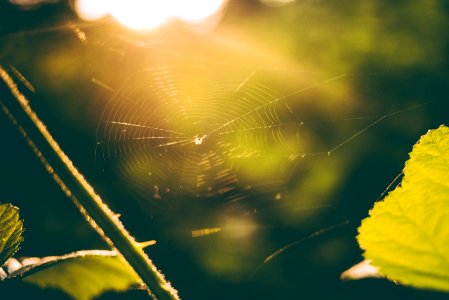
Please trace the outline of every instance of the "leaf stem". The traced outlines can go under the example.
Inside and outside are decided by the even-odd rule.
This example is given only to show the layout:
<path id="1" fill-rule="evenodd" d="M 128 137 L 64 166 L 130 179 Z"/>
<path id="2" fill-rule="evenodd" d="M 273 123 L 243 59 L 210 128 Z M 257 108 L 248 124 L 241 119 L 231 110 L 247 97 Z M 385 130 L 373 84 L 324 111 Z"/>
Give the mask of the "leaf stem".
<path id="1" fill-rule="evenodd" d="M 72 200 L 89 223 L 111 247 L 116 248 L 119 252 L 140 277 L 147 287 L 149 293 L 153 299 L 162 300 L 175 300 L 179 299 L 177 292 L 165 279 L 139 245 L 127 231 L 121 222 L 103 201 L 84 177 L 76 168 L 51 135 L 44 124 L 30 106 L 28 100 L 19 90 L 14 81 L 4 68 L 0 64 L 0 90 L 2 99 L 0 99 L 0 108 L 17 129 L 46 169 L 66 195 Z"/>

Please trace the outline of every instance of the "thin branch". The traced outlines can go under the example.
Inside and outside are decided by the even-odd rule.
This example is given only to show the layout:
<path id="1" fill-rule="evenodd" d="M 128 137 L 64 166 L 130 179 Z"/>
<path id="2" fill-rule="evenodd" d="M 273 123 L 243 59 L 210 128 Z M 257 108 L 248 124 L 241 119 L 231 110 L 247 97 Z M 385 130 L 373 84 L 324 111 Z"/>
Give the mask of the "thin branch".
<path id="1" fill-rule="evenodd" d="M 109 245 L 117 249 L 118 251 L 131 266 L 147 286 L 149 294 L 156 300 L 175 300 L 179 299 L 177 292 L 165 279 L 132 236 L 128 233 L 121 222 L 103 201 L 84 177 L 76 168 L 51 135 L 44 124 L 31 108 L 27 99 L 19 90 L 16 84 L 4 68 L 0 65 L 0 90 L 1 94 L 0 109 L 16 127 L 43 165 L 66 195 L 70 198 L 89 223 Z"/>

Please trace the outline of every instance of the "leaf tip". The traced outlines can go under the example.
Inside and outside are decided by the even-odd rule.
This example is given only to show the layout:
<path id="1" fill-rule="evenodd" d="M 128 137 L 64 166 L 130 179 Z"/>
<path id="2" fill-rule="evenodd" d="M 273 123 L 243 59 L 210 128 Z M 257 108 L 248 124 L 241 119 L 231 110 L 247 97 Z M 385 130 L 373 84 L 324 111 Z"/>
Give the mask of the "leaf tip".
<path id="1" fill-rule="evenodd" d="M 363 279 L 368 278 L 381 278 L 383 277 L 378 268 L 372 265 L 370 260 L 363 260 L 363 261 L 353 266 L 347 270 L 343 272 L 340 276 L 340 279 L 344 281 L 355 280 Z"/>

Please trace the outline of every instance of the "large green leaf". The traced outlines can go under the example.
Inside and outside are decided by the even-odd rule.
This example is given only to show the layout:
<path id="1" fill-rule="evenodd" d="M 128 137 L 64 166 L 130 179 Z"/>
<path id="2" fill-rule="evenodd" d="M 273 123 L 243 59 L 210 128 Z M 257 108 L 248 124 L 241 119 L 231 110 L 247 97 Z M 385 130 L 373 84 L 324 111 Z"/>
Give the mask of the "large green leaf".
<path id="1" fill-rule="evenodd" d="M 374 266 L 378 268 L 380 273 L 389 279 L 403 284 L 421 288 L 449 291 L 449 127 L 442 126 L 438 129 L 432 130 L 422 137 L 414 147 L 409 159 L 405 165 L 402 184 L 389 194 L 384 201 L 378 202 L 370 212 L 370 217 L 366 218 L 359 229 L 358 243 L 365 251 L 364 256 Z"/>
<path id="2" fill-rule="evenodd" d="M 19 248 L 20 244 L 23 240 L 23 222 L 19 218 L 18 208 L 9 204 L 2 204 L 0 207 L 0 267 L 4 264 L 6 260 L 17 252 Z"/>
<path id="3" fill-rule="evenodd" d="M 130 267 L 119 257 L 115 251 L 93 250 L 76 252 L 62 256 L 55 256 L 49 257 L 28 259 L 24 261 L 26 265 L 16 271 L 9 276 L 9 279 L 16 279 L 20 278 L 29 283 L 37 285 L 43 288 L 55 288 L 63 290 L 72 297 L 77 300 L 90 300 L 106 291 L 122 291 L 128 289 L 132 284 L 136 286 L 140 284 L 140 279 Z"/>

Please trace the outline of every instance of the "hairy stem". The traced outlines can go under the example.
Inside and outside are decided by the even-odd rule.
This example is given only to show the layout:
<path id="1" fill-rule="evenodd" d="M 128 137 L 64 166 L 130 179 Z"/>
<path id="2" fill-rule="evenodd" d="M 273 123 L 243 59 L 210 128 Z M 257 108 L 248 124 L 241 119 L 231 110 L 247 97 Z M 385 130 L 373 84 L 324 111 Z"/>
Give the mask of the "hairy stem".
<path id="1" fill-rule="evenodd" d="M 4 68 L 0 64 L 0 96 L 0 109 L 17 128 L 35 154 L 63 191 L 74 203 L 89 223 L 111 247 L 115 247 L 135 271 L 146 285 L 149 293 L 156 300 L 172 300 L 179 299 L 177 292 L 165 279 L 132 236 L 128 233 L 121 222 L 96 193 L 92 187 L 75 167 L 72 162 L 59 146 L 37 115 L 31 108 L 25 96 L 21 93 L 13 80 Z"/>

